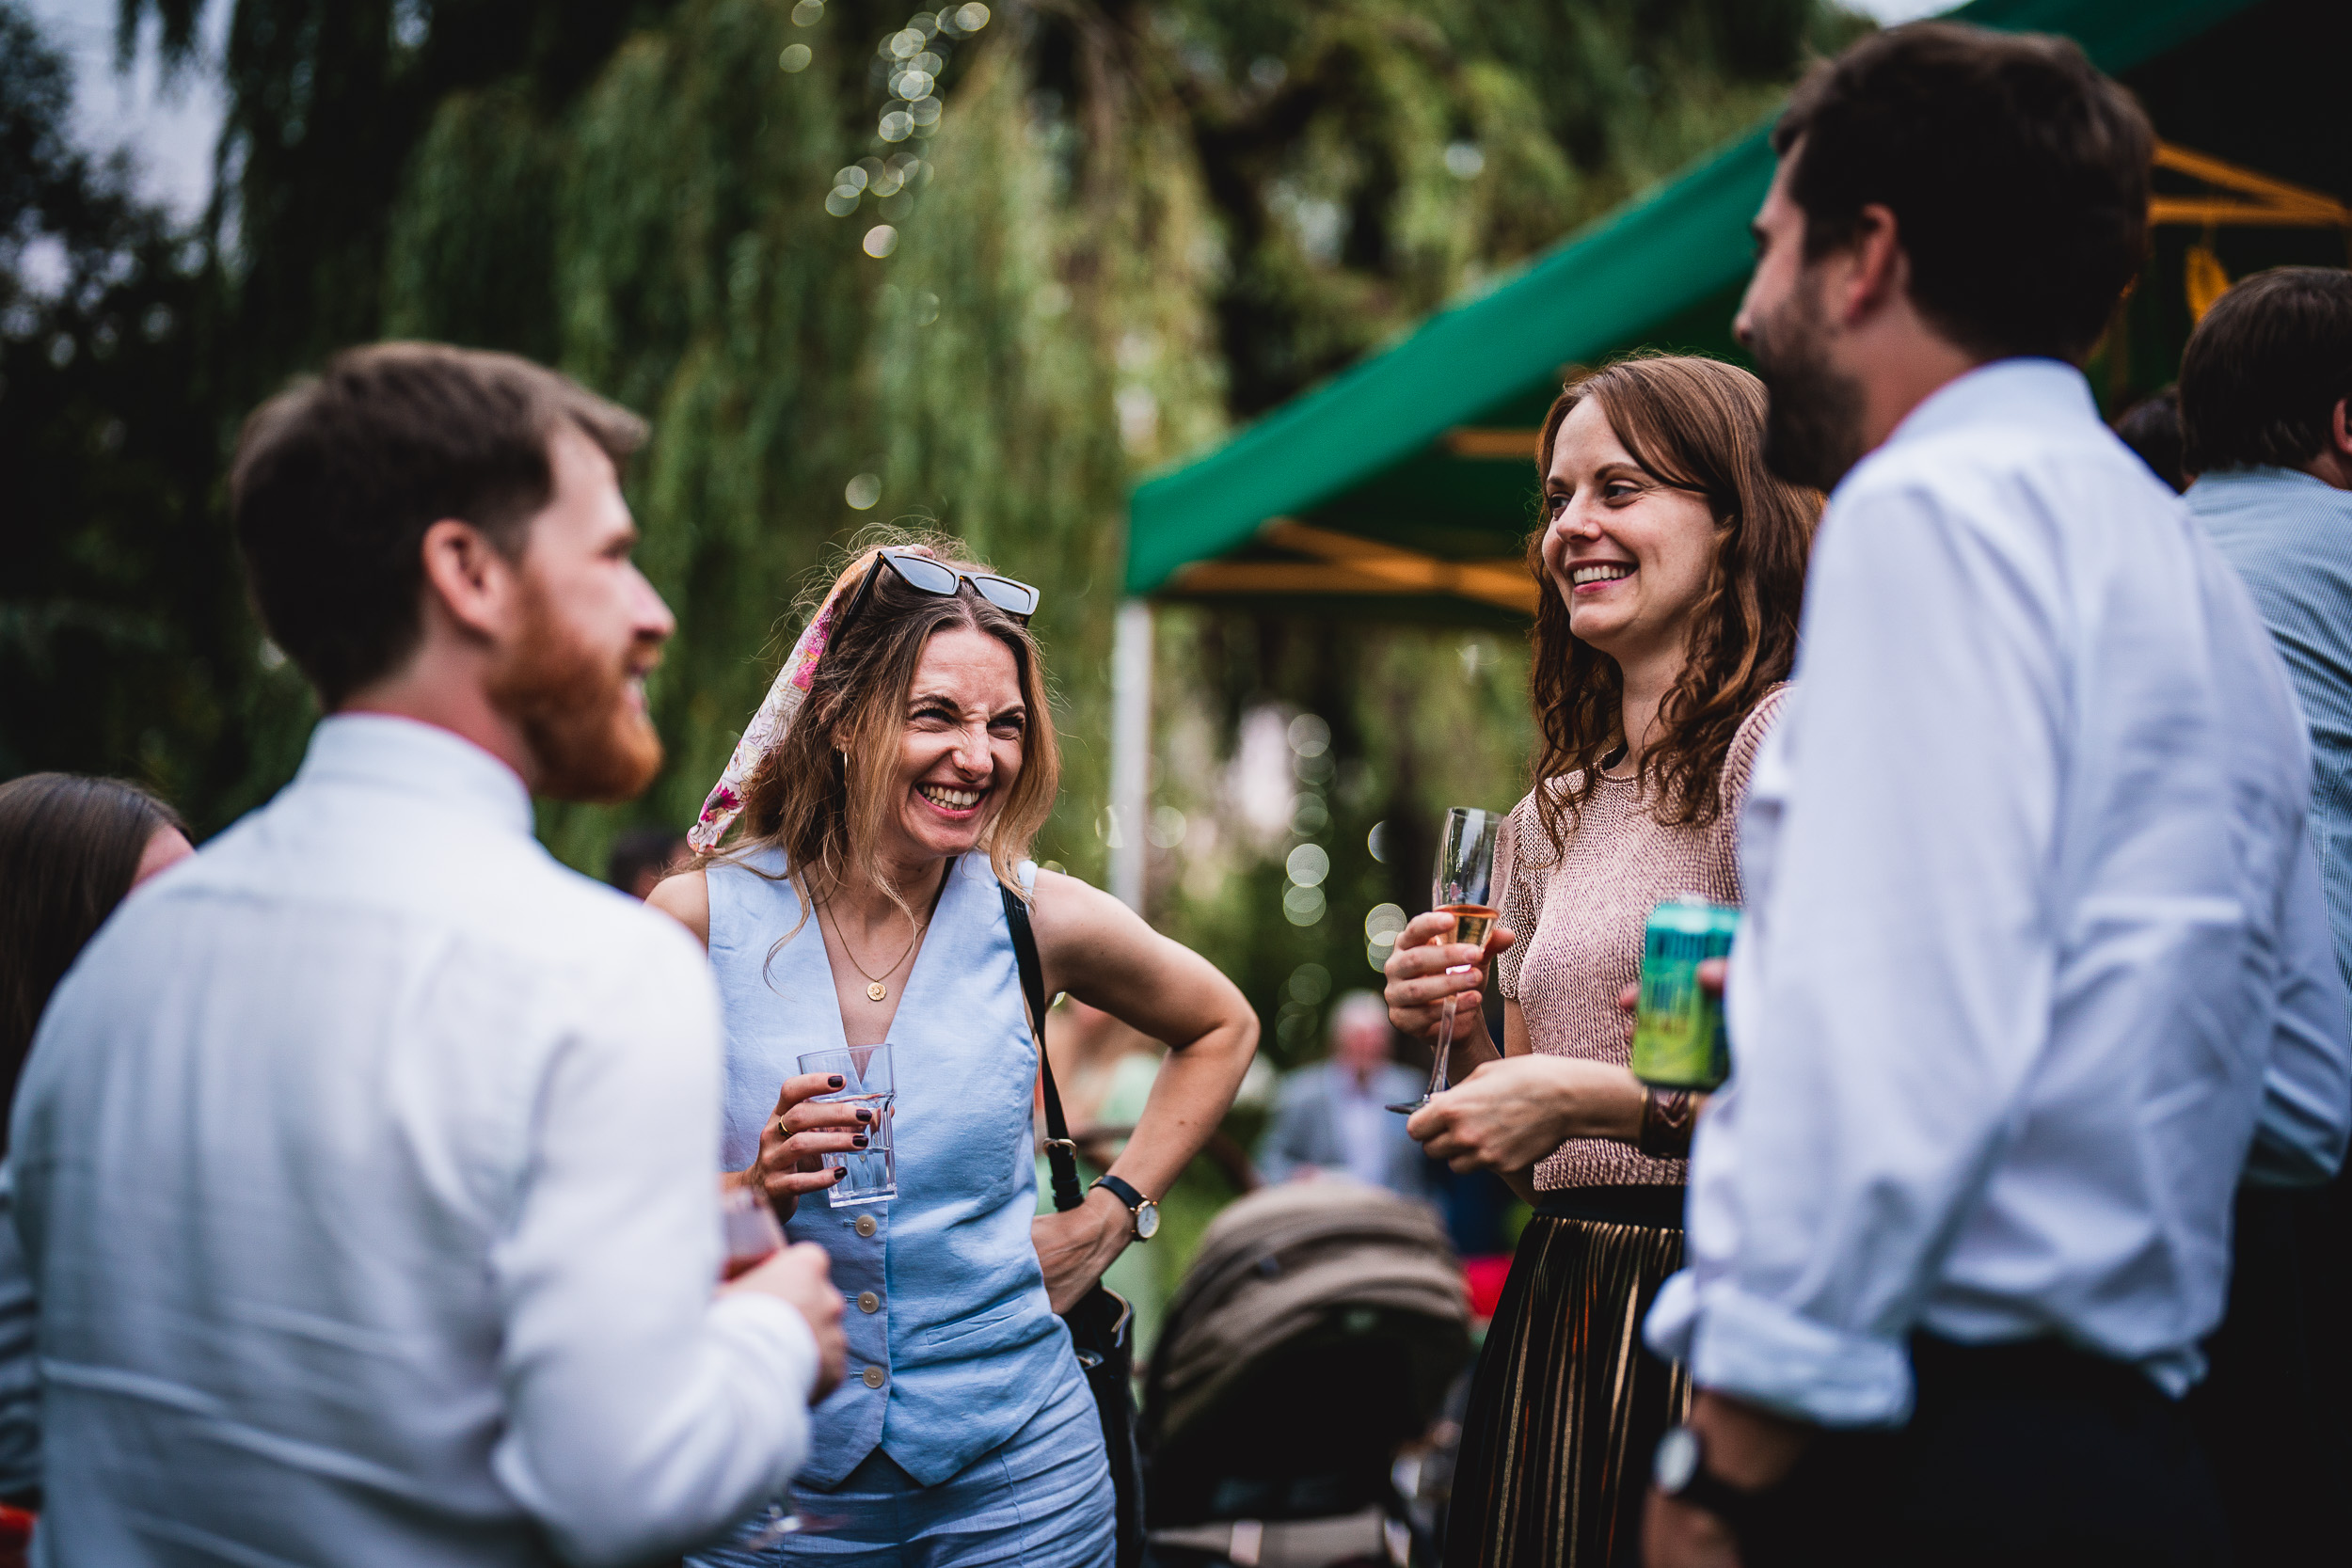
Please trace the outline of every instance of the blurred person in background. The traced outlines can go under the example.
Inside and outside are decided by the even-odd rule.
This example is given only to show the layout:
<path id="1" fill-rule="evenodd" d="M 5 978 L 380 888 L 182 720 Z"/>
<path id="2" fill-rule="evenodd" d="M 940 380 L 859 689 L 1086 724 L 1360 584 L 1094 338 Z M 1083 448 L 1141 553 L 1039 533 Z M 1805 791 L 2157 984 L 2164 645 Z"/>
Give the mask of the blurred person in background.
<path id="1" fill-rule="evenodd" d="M 694 1560 L 701 1564 L 993 1562 L 1094 1568 L 1113 1555 L 1115 1495 L 1101 1422 L 1061 1314 L 1079 1303 L 1129 1244 L 1156 1234 L 1159 1200 L 1223 1118 L 1256 1049 L 1257 1018 L 1231 981 L 1106 894 L 1029 861 L 1030 844 L 1057 799 L 1059 761 L 1042 655 L 1027 627 L 1037 591 L 964 559 L 947 539 L 865 551 L 815 609 L 689 837 L 703 857 L 653 895 L 707 946 L 724 998 L 729 1056 L 723 1157 L 731 1180 L 767 1195 L 795 1238 L 820 1242 L 857 1305 L 847 1320 L 853 1374 L 823 1406 L 802 1488 L 833 1528 L 754 1549 L 757 1527 Z M 1171 1047 L 1131 1136 L 1076 1209 L 1036 1212 L 1031 1111 L 1043 1021 L 1026 1012 L 1008 899 L 1027 909 L 1046 998 L 1065 990 Z M 829 1080 L 798 1065 L 805 1053 L 890 1044 L 897 1093 L 889 1125 L 899 1190 L 888 1202 L 832 1208 L 826 1156 L 869 1146 L 874 1110 L 820 1101 Z"/>
<path id="2" fill-rule="evenodd" d="M 1405 1118 L 1385 1109 L 1388 1104 L 1412 1100 L 1421 1090 L 1421 1075 L 1391 1060 L 1392 1029 L 1386 1002 L 1373 991 L 1353 990 L 1340 996 L 1329 1014 L 1329 1059 L 1295 1069 L 1280 1082 L 1274 1117 L 1257 1152 L 1258 1172 L 1269 1182 L 1337 1175 L 1424 1201 L 1437 1196 L 1433 1164 L 1406 1129 Z"/>
<path id="3" fill-rule="evenodd" d="M 818 1249 L 782 1250 L 721 1286 L 719 1006 L 707 964 L 671 922 L 558 864 L 532 837 L 532 798 L 623 801 L 650 781 L 661 757 L 642 689 L 673 622 L 630 559 L 636 532 L 617 480 L 643 423 L 558 374 L 513 356 L 408 343 L 347 350 L 248 419 L 230 471 L 230 504 L 251 593 L 268 634 L 310 680 L 325 711 L 293 783 L 108 920 L 53 996 L 23 1074 L 8 1162 L 39 1324 L 43 1513 L 36 1549 L 51 1563 L 614 1563 L 671 1557 L 763 1503 L 807 1452 L 808 1403 L 838 1376 L 840 1304 Z"/>
<path id="4" fill-rule="evenodd" d="M 641 900 L 647 899 L 662 879 L 681 867 L 691 858 L 685 835 L 668 828 L 649 827 L 628 830 L 617 836 L 608 860 L 606 883 Z"/>
<path id="5" fill-rule="evenodd" d="M 2210 1478 L 2181 1406 L 2227 1290 L 2231 1196 L 2242 1180 L 2313 1184 L 2337 1169 L 2352 1122 L 2352 1046 L 2311 846 L 2309 750 L 2289 682 L 2244 589 L 2169 490 L 2105 427 L 2082 369 L 2147 255 L 2153 130 L 2133 99 L 2067 40 L 1929 21 L 1870 34 L 1801 81 L 1772 134 L 1779 166 L 1753 223 L 1757 261 L 1734 327 L 1772 391 L 1766 459 L 1778 475 L 1833 488 L 1808 577 L 1794 702 L 1756 762 L 1741 833 L 1748 909 L 1728 962 L 1733 1076 L 1712 1099 L 1692 1151 L 1686 1265 L 1661 1291 L 1644 1332 L 1698 1385 L 1690 1418 L 1656 1449 L 1644 1549 L 1650 1566 L 2222 1564 L 2230 1549 Z"/>
<path id="6" fill-rule="evenodd" d="M 132 890 L 193 854 L 185 826 L 172 808 L 135 784 L 52 772 L 28 775 L 0 784 L 0 1154 L 4 1154 L 17 1084 L 40 1018 L 55 988 L 92 936 Z M 10 1184 L 0 1171 L 0 1502 L 37 1505 L 40 1481 L 38 1378 L 31 1354 L 37 1313 L 13 1223 Z"/>
<path id="7" fill-rule="evenodd" d="M 2284 267 L 2249 275 L 2225 292 L 2198 325 L 2185 350 L 2180 388 L 2185 451 L 2199 477 L 2185 497 L 2190 512 L 2245 582 L 2295 685 L 2312 746 L 2312 829 L 2339 972 L 2352 983 L 2352 274 L 2339 268 Z M 2246 1186 L 2236 1196 L 2229 1303 L 2221 1327 L 2205 1346 L 2214 1367 L 2188 1404 L 2221 1490 L 2234 1548 L 2245 1560 L 2286 1560 L 2307 1543 L 2352 1535 L 2352 1207 L 2343 1177 L 2308 1193 Z"/>
<path id="8" fill-rule="evenodd" d="M 0 1072 L 5 1074 L 5 1103 L 13 1105 L 16 1083 L 42 1010 L 75 957 L 131 890 L 194 853 L 184 824 L 173 809 L 147 790 L 123 781 L 51 772 L 26 775 L 0 784 Z M 0 1153 L 6 1149 L 6 1128 L 0 1126 Z"/>
<path id="9" fill-rule="evenodd" d="M 2111 429 L 2156 476 L 2177 494 L 2187 488 L 2189 483 L 2184 464 L 2184 435 L 2179 387 L 2168 386 L 2134 404 L 2112 421 Z"/>
<path id="10" fill-rule="evenodd" d="M 1539 463 L 1546 523 L 1530 544 L 1529 565 L 1541 586 L 1530 684 L 1542 744 L 1534 789 L 1509 816 L 1497 857 L 1501 920 L 1486 951 L 1438 942 L 1452 917 L 1425 914 L 1407 925 L 1388 965 L 1387 1001 L 1399 1029 L 1434 1037 L 1447 997 L 1455 1002 L 1454 1085 L 1410 1119 L 1411 1133 L 1455 1168 L 1498 1170 L 1534 1204 L 1475 1372 L 1443 1548 L 1447 1568 L 1592 1568 L 1633 1560 L 1652 1448 L 1689 1407 L 1689 1377 L 1640 1343 L 1638 1323 L 1682 1257 L 1685 1163 L 1698 1099 L 1635 1080 L 1619 994 L 1638 977 L 1647 917 L 1658 903 L 1686 893 L 1740 905 L 1739 817 L 1756 752 L 1783 705 L 1820 495 L 1775 479 L 1763 466 L 1766 398 L 1756 376 L 1713 359 L 1677 356 L 1625 359 L 1564 390 L 1542 426 Z M 1505 1037 L 1498 1053 L 1480 1010 L 1486 966 L 1496 954 Z"/>
<path id="11" fill-rule="evenodd" d="M 1089 1129 L 1120 1129 L 1121 1139 L 1138 1119 L 1167 1048 L 1104 1010 L 1066 994 L 1049 1007 L 1044 1032 L 1068 1124 L 1083 1144 Z"/>
<path id="12" fill-rule="evenodd" d="M 1049 1006 L 1044 1035 L 1068 1125 L 1084 1164 L 1104 1172 L 1111 1169 L 1145 1110 L 1167 1049 L 1108 1012 L 1065 993 Z M 1137 1364 L 1144 1362 L 1155 1341 L 1173 1282 L 1166 1247 L 1128 1247 L 1103 1272 L 1102 1284 L 1126 1300 L 1134 1309 L 1132 1343 Z M 1044 1128 L 1041 1077 L 1035 1107 L 1039 1152 L 1035 1161 L 1038 1216 L 1054 1212 L 1049 1163 L 1043 1150 Z M 1158 1196 L 1164 1218 L 1181 1203 L 1173 1191 Z M 1250 1077 L 1263 1069 L 1263 1057 L 1252 1057 Z"/>

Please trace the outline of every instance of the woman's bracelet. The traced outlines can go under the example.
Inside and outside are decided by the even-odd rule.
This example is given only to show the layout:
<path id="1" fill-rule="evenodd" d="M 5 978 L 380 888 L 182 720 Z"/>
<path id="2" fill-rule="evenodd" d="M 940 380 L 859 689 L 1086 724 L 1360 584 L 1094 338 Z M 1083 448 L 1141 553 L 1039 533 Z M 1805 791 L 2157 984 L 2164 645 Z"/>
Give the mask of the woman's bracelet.
<path id="1" fill-rule="evenodd" d="M 1655 1085 L 1645 1087 L 1637 1148 L 1642 1154 L 1659 1158 L 1684 1158 L 1689 1154 L 1696 1116 L 1696 1105 L 1692 1092 L 1683 1089 L 1663 1089 Z"/>

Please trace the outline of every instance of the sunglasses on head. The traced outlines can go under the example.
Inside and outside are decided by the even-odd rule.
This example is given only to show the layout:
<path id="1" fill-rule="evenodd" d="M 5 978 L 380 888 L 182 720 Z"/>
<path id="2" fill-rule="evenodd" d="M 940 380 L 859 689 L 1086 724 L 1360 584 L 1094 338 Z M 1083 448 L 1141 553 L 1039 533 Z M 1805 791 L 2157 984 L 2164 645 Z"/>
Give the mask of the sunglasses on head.
<path id="1" fill-rule="evenodd" d="M 954 597 L 961 583 L 969 582 L 979 596 L 1025 624 L 1034 612 L 1040 598 L 1039 589 L 1010 578 L 989 573 L 962 573 L 930 557 L 896 551 L 882 551 L 862 580 L 832 635 L 839 638 L 864 610 L 881 569 L 885 565 L 907 585 L 922 593 L 942 597 Z"/>

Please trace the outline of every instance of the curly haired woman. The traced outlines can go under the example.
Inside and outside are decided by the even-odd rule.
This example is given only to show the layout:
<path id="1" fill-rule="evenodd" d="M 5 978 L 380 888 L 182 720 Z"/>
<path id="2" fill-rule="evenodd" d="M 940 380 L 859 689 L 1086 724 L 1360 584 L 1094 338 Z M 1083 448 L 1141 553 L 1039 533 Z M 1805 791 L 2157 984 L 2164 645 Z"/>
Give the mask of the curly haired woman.
<path id="1" fill-rule="evenodd" d="M 1681 1257 L 1684 1160 L 1697 1106 L 1690 1095 L 1649 1089 L 1630 1074 L 1620 992 L 1637 978 L 1645 925 L 1655 904 L 1683 893 L 1738 905 L 1737 826 L 1750 767 L 1781 703 L 1793 659 L 1805 564 L 1821 498 L 1772 477 L 1760 461 L 1766 395 L 1749 372 L 1702 357 L 1624 360 L 1569 388 L 1549 411 L 1539 446 L 1545 523 L 1530 543 L 1529 565 L 1544 590 L 1534 627 L 1531 689 L 1543 741 L 1534 787 L 1511 815 L 1499 850 L 1502 920 L 1485 949 L 1439 942 L 1451 917 L 1424 915 L 1406 927 L 1387 968 L 1391 1019 L 1408 1033 L 1432 1034 L 1449 996 L 1470 1032 L 1453 1059 L 1476 1069 L 1408 1124 L 1429 1153 L 1462 1168 L 1495 1168 L 1534 1204 L 1473 1381 L 1444 1546 L 1447 1568 L 1574 1568 L 1634 1561 L 1650 1452 L 1690 1402 L 1688 1379 L 1641 1346 L 1640 1320 Z M 1477 1007 L 1490 958 L 1504 999 L 1504 1042 L 1498 1055 Z"/>

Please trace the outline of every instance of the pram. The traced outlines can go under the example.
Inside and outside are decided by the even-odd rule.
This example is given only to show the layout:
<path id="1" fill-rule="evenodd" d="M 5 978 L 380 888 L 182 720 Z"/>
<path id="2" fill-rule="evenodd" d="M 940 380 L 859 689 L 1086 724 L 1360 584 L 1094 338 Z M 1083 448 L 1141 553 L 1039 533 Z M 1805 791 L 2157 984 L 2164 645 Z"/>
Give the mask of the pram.
<path id="1" fill-rule="evenodd" d="M 1146 1519 L 1154 1568 L 1333 1568 L 1342 1563 L 1400 1564 L 1430 1555 L 1391 1478 L 1400 1449 L 1424 1434 L 1469 1357 L 1469 1321 L 1461 1274 L 1436 1213 L 1387 1191 L 1341 1180 L 1320 1180 L 1266 1188 L 1234 1202 L 1212 1225 L 1168 1310 L 1148 1374 L 1139 1431 L 1147 1465 Z"/>

